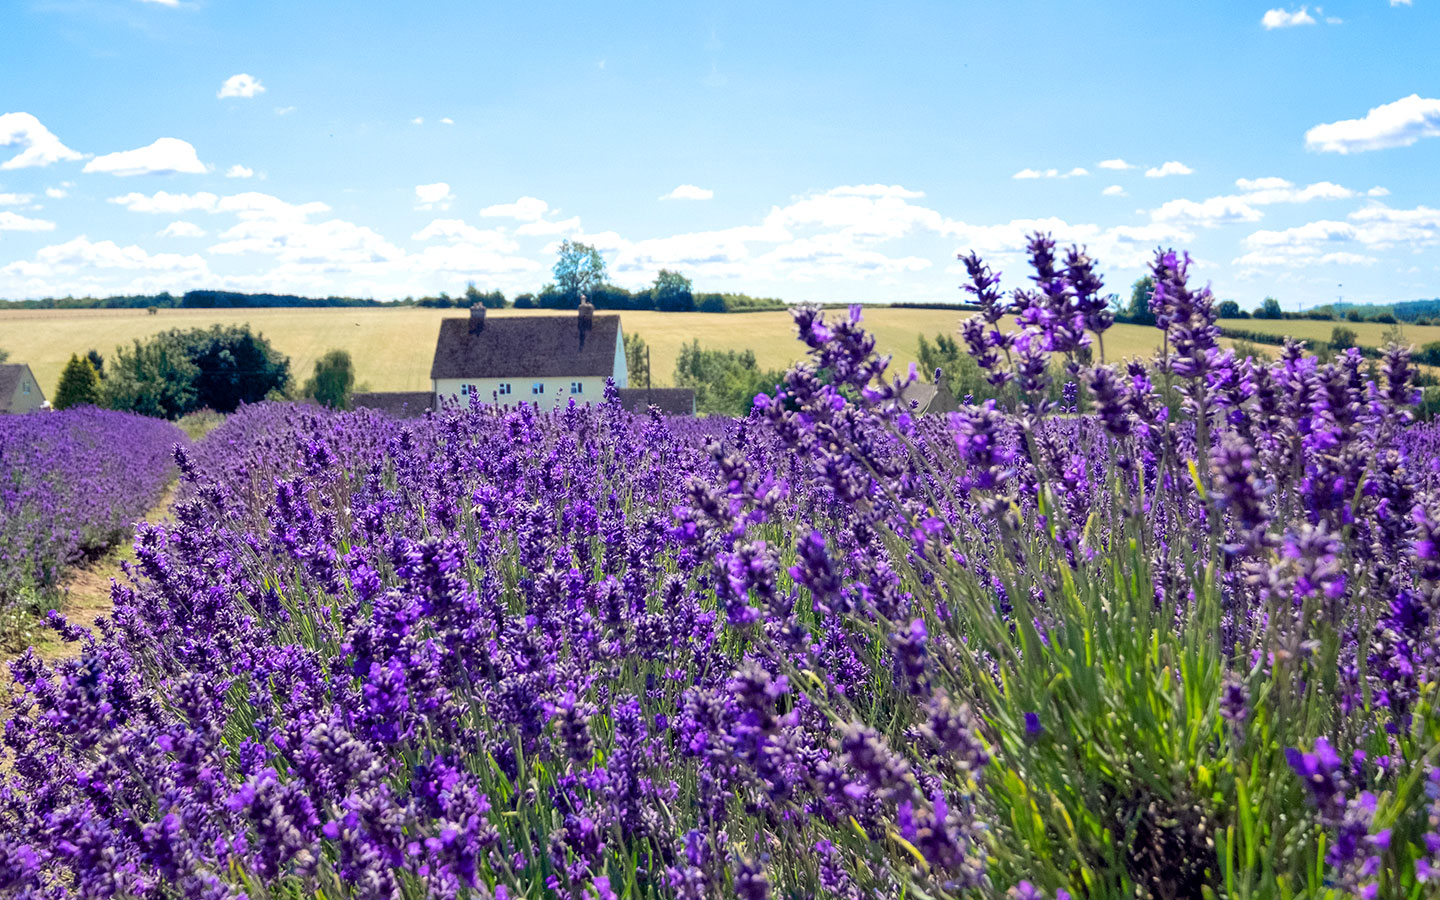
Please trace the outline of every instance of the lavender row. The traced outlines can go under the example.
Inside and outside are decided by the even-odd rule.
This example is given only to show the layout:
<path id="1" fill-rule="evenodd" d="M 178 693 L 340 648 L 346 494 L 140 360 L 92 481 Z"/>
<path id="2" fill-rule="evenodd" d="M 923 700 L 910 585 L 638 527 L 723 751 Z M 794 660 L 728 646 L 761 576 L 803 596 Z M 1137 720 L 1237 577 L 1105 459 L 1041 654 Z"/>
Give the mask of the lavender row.
<path id="1" fill-rule="evenodd" d="M 170 459 L 175 445 L 187 443 L 183 433 L 172 424 L 131 414 L 87 408 L 59 412 L 0 417 L 0 607 L 12 608 L 24 598 L 36 599 L 55 588 L 63 568 L 81 558 L 107 548 L 129 533 L 130 524 L 150 509 L 174 471 Z"/>

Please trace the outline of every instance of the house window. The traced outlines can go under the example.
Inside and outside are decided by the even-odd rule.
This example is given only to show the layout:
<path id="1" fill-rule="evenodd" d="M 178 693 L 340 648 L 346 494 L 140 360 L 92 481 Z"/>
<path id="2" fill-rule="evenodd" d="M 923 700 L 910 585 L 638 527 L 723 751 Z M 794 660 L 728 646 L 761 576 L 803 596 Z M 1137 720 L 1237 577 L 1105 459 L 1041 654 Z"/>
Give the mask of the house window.
<path id="1" fill-rule="evenodd" d="M 570 393 L 573 394 L 579 394 L 583 392 L 583 384 L 578 381 L 571 382 Z"/>
<path id="2" fill-rule="evenodd" d="M 537 381 L 532 384 L 532 394 L 537 395 L 541 395 L 545 393 L 544 384 Z"/>
<path id="3" fill-rule="evenodd" d="M 25 381 L 22 386 L 22 393 L 27 395 L 31 393 L 29 381 Z"/>
<path id="4" fill-rule="evenodd" d="M 510 383 L 502 383 L 498 385 L 497 394 L 500 395 L 509 395 L 512 391 L 512 387 Z"/>

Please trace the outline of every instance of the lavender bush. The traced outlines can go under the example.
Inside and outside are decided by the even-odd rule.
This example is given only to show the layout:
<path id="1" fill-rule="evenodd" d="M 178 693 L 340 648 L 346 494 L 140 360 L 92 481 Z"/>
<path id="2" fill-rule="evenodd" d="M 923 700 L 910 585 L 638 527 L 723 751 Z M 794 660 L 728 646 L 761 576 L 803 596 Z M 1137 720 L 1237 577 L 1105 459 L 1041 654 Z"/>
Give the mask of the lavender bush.
<path id="1" fill-rule="evenodd" d="M 19 659 L 0 810 L 0 886 L 16 897 L 561 897 L 1114 898 L 1428 896 L 1440 863 L 1440 722 L 1433 708 L 1440 513 L 1433 461 L 1440 432 L 1408 425 L 1411 367 L 1406 351 L 1392 347 L 1375 382 L 1354 353 L 1322 366 L 1293 344 L 1274 365 L 1238 358 L 1218 346 L 1209 293 L 1188 284 L 1185 257 L 1159 254 L 1153 305 L 1167 348 L 1153 364 L 1107 362 L 1101 337 L 1110 322 L 1091 260 L 1035 238 L 1032 285 L 1007 292 L 978 257 L 965 260 L 982 313 L 961 332 L 1000 397 L 943 419 L 911 416 L 858 320 L 799 310 L 796 325 L 813 354 L 745 421 L 630 417 L 614 403 L 553 413 L 469 407 L 410 422 L 274 405 L 245 408 L 180 460 L 188 484 L 173 527 L 140 530 L 134 576 L 95 635 L 59 624 L 80 654 L 55 666 Z M 1049 398 L 1056 371 L 1080 387 L 1064 401 L 1094 414 L 1060 413 Z"/>
<path id="2" fill-rule="evenodd" d="M 52 413 L 0 416 L 0 623 L 0 638 L 8 642 L 22 634 L 25 616 L 52 600 L 63 568 L 85 556 L 99 552 L 127 536 L 131 524 L 153 505 L 173 471 L 170 461 L 174 446 L 187 440 L 172 424 L 135 415 L 86 407 Z"/>

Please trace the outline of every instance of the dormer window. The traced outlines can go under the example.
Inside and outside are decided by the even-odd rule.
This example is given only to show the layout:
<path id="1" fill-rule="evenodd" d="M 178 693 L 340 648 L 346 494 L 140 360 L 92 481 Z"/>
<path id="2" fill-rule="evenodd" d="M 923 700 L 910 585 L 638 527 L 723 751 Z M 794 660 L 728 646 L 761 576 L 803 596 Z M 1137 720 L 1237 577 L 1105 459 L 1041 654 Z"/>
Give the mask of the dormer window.
<path id="1" fill-rule="evenodd" d="M 570 388 L 570 394 L 581 394 L 583 391 L 583 383 L 578 381 L 572 381 Z"/>
<path id="2" fill-rule="evenodd" d="M 545 392 L 544 383 L 537 381 L 532 384 L 532 395 L 543 395 Z"/>

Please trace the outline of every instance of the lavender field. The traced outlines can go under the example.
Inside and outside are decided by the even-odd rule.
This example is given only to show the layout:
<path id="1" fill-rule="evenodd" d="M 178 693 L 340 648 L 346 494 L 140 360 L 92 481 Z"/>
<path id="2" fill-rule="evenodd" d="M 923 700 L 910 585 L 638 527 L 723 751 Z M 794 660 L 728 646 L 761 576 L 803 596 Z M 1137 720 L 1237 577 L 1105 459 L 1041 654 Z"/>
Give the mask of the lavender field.
<path id="1" fill-rule="evenodd" d="M 1209 292 L 1189 283 L 1185 256 L 1156 255 L 1152 303 L 1166 348 L 1157 361 L 1117 363 L 1102 353 L 1110 314 L 1091 259 L 1032 239 L 1032 280 L 1008 292 L 978 257 L 965 259 L 980 312 L 960 333 L 1002 398 L 944 417 L 911 415 L 896 398 L 908 376 L 889 372 L 859 318 L 795 312 L 809 356 L 747 420 L 632 417 L 613 403 L 554 412 L 472 406 L 409 421 L 276 403 L 244 407 L 198 444 L 176 452 L 182 483 L 173 526 L 139 526 L 133 577 L 94 634 L 57 622 L 77 654 L 55 665 L 19 658 L 0 778 L 0 891 L 11 897 L 240 898 L 1241 898 L 1440 897 L 1440 715 L 1434 710 L 1440 563 L 1440 431 L 1409 423 L 1413 371 L 1406 348 L 1392 347 L 1375 367 L 1353 350 L 1324 365 L 1293 344 L 1273 363 L 1220 350 Z M 88 471 L 86 523 L 113 523 L 145 508 L 174 437 L 158 422 L 143 473 Z M 1074 383 L 1063 408 L 1046 400 L 1057 370 Z M 29 566 L 34 548 L 5 548 Z"/>
<path id="2" fill-rule="evenodd" d="M 128 538 L 130 523 L 144 515 L 173 476 L 173 447 L 186 441 L 184 433 L 170 423 L 121 412 L 84 408 L 46 415 L 0 416 L 0 636 L 11 641 L 29 635 L 25 624 L 46 606 L 59 602 L 55 594 L 65 567 Z"/>

